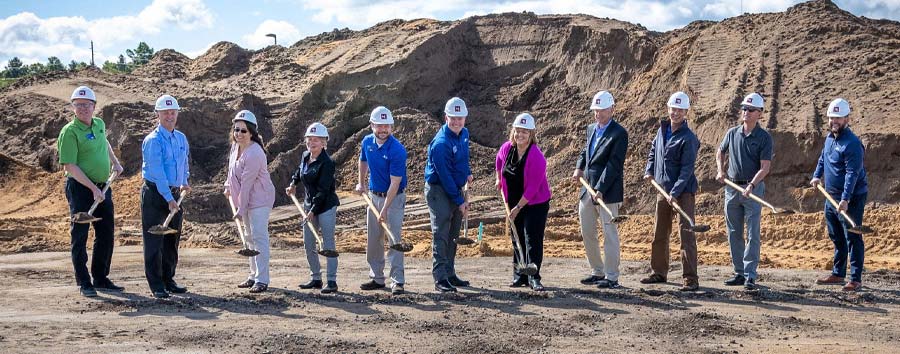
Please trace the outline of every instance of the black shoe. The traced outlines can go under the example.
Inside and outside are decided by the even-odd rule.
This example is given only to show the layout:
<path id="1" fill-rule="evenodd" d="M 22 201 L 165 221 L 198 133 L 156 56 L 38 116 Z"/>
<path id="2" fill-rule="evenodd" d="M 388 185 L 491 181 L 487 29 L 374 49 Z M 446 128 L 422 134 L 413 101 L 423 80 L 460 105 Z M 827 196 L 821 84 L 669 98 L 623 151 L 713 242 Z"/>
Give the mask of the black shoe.
<path id="1" fill-rule="evenodd" d="M 724 285 L 729 286 L 737 286 L 744 285 L 746 278 L 742 275 L 737 274 L 739 275 L 734 275 L 734 277 L 725 281 L 724 280 Z"/>
<path id="2" fill-rule="evenodd" d="M 180 286 L 176 283 L 172 282 L 173 283 L 166 284 L 165 288 L 168 292 L 177 294 L 186 293 L 188 288 Z"/>
<path id="3" fill-rule="evenodd" d="M 580 280 L 580 283 L 584 285 L 595 285 L 600 281 L 605 279 L 605 276 L 598 276 L 592 275 L 587 277 Z"/>
<path id="4" fill-rule="evenodd" d="M 94 287 L 88 286 L 83 286 L 81 287 L 80 288 L 80 293 L 85 297 L 90 297 L 88 298 L 96 297 L 98 296 L 97 292 Z"/>
<path id="5" fill-rule="evenodd" d="M 457 287 L 469 287 L 471 282 L 463 280 L 458 277 L 454 275 L 455 276 L 451 276 L 447 279 L 452 286 Z"/>
<path id="6" fill-rule="evenodd" d="M 378 283 L 373 280 L 370 281 L 362 284 L 360 286 L 361 291 L 362 290 L 373 290 L 385 288 L 385 284 Z"/>
<path id="7" fill-rule="evenodd" d="M 338 291 L 338 287 L 336 281 L 327 281 L 327 285 L 323 288 L 322 287 L 321 293 L 324 294 L 330 293 L 334 293 Z"/>
<path id="8" fill-rule="evenodd" d="M 447 280 L 442 280 L 435 283 L 435 290 L 437 290 L 443 293 L 448 292 L 455 292 L 458 290 Z"/>
<path id="9" fill-rule="evenodd" d="M 405 292 L 404 288 L 404 284 L 400 283 L 395 283 L 391 285 L 391 294 L 393 295 L 397 295 L 404 294 Z"/>
<path id="10" fill-rule="evenodd" d="M 119 286 L 115 285 L 112 281 L 108 280 L 107 280 L 103 282 L 98 282 L 94 284 L 94 288 L 101 290 L 112 291 L 114 291 L 119 292 L 124 290 L 126 288 Z"/>
<path id="11" fill-rule="evenodd" d="M 614 280 L 604 279 L 596 283 L 598 288 L 602 288 L 615 289 L 621 287 L 618 282 L 618 281 Z"/>
<path id="12" fill-rule="evenodd" d="M 324 286 L 322 280 L 318 279 L 314 279 L 304 284 L 300 284 L 298 288 L 305 289 L 320 289 Z"/>
<path id="13" fill-rule="evenodd" d="M 267 291 L 267 284 L 263 283 L 255 283 L 249 290 L 250 293 L 261 293 Z"/>
<path id="14" fill-rule="evenodd" d="M 544 291 L 545 289 L 543 285 L 541 284 L 540 279 L 531 279 L 529 282 L 532 289 L 532 290 L 537 291 Z"/>
<path id="15" fill-rule="evenodd" d="M 527 285 L 528 285 L 528 278 L 523 276 L 519 276 L 519 277 L 509 284 L 509 287 L 514 288 L 523 287 Z"/>
<path id="16" fill-rule="evenodd" d="M 745 280 L 744 286 L 745 290 L 752 291 L 757 289 L 757 285 L 755 283 L 755 279 L 749 278 Z"/>
<path id="17" fill-rule="evenodd" d="M 253 279 L 248 279 L 245 281 L 237 285 L 238 288 L 251 288 L 253 285 L 254 287 L 255 282 Z"/>
<path id="18" fill-rule="evenodd" d="M 156 290 L 152 291 L 152 295 L 154 298 L 161 299 L 168 298 L 171 296 L 170 295 L 167 291 L 163 290 Z"/>

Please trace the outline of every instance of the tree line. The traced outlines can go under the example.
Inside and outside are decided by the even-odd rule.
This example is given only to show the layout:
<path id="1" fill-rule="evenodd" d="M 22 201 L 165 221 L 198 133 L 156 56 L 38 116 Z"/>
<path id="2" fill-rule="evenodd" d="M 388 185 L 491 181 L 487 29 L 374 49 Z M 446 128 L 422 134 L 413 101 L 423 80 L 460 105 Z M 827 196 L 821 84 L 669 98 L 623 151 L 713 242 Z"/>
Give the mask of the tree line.
<path id="1" fill-rule="evenodd" d="M 10 79 L 14 79 L 43 74 L 48 72 L 63 71 L 67 70 L 71 72 L 77 71 L 91 66 L 83 61 L 79 62 L 73 60 L 65 66 L 57 56 L 52 56 L 47 59 L 46 64 L 42 63 L 35 63 L 26 65 L 17 57 L 13 57 L 8 61 L 6 66 L 0 73 L 0 77 Z M 102 65 L 101 70 L 112 73 L 130 73 L 136 68 L 149 62 L 155 52 L 146 42 L 140 42 L 135 49 L 127 49 L 124 55 L 120 54 L 116 62 L 105 61 Z M 126 62 L 126 55 L 130 58 L 130 62 Z"/>

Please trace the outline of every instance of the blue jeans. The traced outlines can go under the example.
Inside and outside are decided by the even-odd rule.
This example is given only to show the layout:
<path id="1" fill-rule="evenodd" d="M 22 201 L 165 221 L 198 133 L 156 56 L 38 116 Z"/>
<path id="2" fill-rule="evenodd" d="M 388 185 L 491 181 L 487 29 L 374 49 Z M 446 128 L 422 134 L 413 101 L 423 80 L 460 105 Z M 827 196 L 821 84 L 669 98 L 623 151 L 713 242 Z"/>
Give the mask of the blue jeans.
<path id="1" fill-rule="evenodd" d="M 320 246 L 323 249 L 335 250 L 335 236 L 336 210 L 336 206 L 320 214 L 316 215 L 316 223 L 309 222 L 303 231 L 305 253 L 310 269 L 310 275 L 313 280 L 321 280 L 321 267 L 317 250 L 317 242 L 309 227 L 318 227 L 320 236 L 324 244 Z M 336 275 L 338 264 L 338 259 L 326 257 L 326 276 L 327 281 L 336 281 Z"/>
<path id="2" fill-rule="evenodd" d="M 435 282 L 447 279 L 452 276 L 456 276 L 455 269 L 455 258 L 457 250 L 457 245 L 455 241 L 459 236 L 462 223 L 462 214 L 456 204 L 448 198 L 441 185 L 426 183 L 424 191 L 429 211 L 433 236 L 432 241 L 433 271 L 432 271 Z"/>
<path id="3" fill-rule="evenodd" d="M 757 269 L 760 257 L 760 232 L 761 204 L 743 195 L 738 191 L 729 186 L 725 186 L 725 217 L 731 256 L 735 274 L 751 279 L 757 279 Z M 762 197 L 765 191 L 765 184 L 761 183 L 751 192 L 756 195 Z M 745 243 L 743 235 L 745 223 L 747 238 Z"/>
<path id="4" fill-rule="evenodd" d="M 847 259 L 849 253 L 851 281 L 860 282 L 863 269 L 865 248 L 862 235 L 847 231 L 851 226 L 827 200 L 825 206 L 825 216 L 828 232 L 835 248 L 833 263 L 833 275 L 842 278 L 846 277 Z M 852 196 L 848 204 L 847 213 L 858 226 L 862 224 L 865 204 L 867 200 L 867 193 Z"/>

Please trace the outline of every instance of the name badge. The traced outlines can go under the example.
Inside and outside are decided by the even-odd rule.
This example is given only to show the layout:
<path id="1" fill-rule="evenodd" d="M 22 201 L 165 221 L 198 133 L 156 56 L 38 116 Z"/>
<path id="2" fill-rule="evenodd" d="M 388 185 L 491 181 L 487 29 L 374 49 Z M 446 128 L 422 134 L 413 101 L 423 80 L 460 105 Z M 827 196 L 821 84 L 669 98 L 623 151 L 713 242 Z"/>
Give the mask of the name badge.
<path id="1" fill-rule="evenodd" d="M 453 146 L 452 151 L 454 154 L 457 153 L 457 146 Z"/>
<path id="2" fill-rule="evenodd" d="M 93 132 L 86 134 L 86 138 L 89 140 L 94 140 L 96 138 L 94 134 L 93 133 Z"/>

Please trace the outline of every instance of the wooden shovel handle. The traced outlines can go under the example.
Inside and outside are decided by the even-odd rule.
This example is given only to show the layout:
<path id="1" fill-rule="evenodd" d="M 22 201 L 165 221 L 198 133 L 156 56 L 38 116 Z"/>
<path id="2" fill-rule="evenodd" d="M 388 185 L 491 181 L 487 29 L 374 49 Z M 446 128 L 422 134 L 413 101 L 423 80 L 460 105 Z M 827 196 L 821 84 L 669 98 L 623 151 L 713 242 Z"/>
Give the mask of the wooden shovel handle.
<path id="1" fill-rule="evenodd" d="M 289 195 L 295 205 L 298 209 L 304 219 L 308 219 L 308 214 L 307 214 L 298 200 L 295 195 L 291 194 Z M 308 227 L 311 231 L 316 239 L 321 243 L 321 238 L 318 233 L 313 226 L 307 223 L 306 227 Z"/>
<path id="2" fill-rule="evenodd" d="M 586 189 L 592 197 L 594 199 L 596 199 L 598 194 L 583 177 L 579 177 L 580 182 Z M 616 217 L 611 211 L 605 203 L 601 201 L 599 204 L 610 216 L 611 218 L 615 218 Z"/>
<path id="3" fill-rule="evenodd" d="M 165 220 L 164 224 L 163 222 L 163 227 L 168 227 L 169 224 L 177 212 L 177 210 L 175 211 L 170 211 L 170 212 Z M 180 208 L 180 206 L 183 200 L 187 193 L 187 191 L 182 190 L 180 194 L 179 199 L 177 200 L 177 204 Z M 233 204 L 232 207 L 233 209 Z"/>
<path id="4" fill-rule="evenodd" d="M 380 214 L 370 197 L 366 194 L 362 194 L 363 199 L 364 199 L 368 206 L 368 209 L 372 212 L 376 219 L 377 219 Z M 380 224 L 385 231 L 388 235 L 390 239 L 392 244 L 398 243 L 394 235 L 386 223 L 382 221 L 379 221 Z"/>
<path id="5" fill-rule="evenodd" d="M 833 206 L 837 210 L 839 210 L 839 204 L 824 188 L 821 183 L 816 184 L 816 188 L 822 193 Z M 853 228 L 856 228 L 857 226 L 850 216 L 844 211 L 839 211 L 840 214 L 850 223 Z"/>
<path id="6" fill-rule="evenodd" d="M 681 207 L 675 202 L 671 202 L 673 203 L 668 203 L 677 211 L 687 220 L 693 225 L 693 221 Z M 654 179 L 650 179 L 650 183 L 655 187 L 660 194 L 668 200 L 670 196 Z"/>
<path id="7" fill-rule="evenodd" d="M 774 206 L 767 202 L 751 192 L 748 196 L 752 199 L 773 210 L 773 212 L 777 212 Z M 747 190 L 730 180 L 726 178 L 724 180 L 725 184 L 726 184 L 739 191 L 743 193 Z"/>
<path id="8" fill-rule="evenodd" d="M 116 172 L 112 172 L 105 185 L 101 192 L 105 197 L 105 195 L 109 188 L 111 184 L 115 179 L 117 177 L 117 173 Z M 99 201 L 95 201 L 87 213 L 89 214 L 93 214 L 100 202 Z"/>

